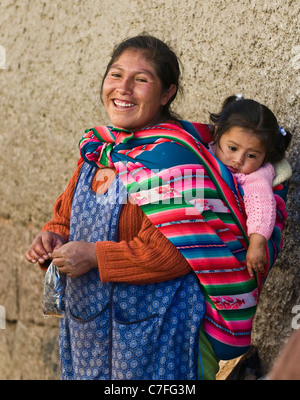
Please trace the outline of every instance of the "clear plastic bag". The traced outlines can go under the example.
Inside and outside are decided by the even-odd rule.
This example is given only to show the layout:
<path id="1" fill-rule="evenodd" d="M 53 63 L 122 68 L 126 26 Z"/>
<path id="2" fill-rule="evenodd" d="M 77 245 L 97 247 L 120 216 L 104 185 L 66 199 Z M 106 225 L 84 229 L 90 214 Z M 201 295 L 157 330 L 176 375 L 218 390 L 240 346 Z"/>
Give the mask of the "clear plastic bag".
<path id="1" fill-rule="evenodd" d="M 44 316 L 50 316 L 63 317 L 65 310 L 65 286 L 66 284 L 65 275 L 58 270 L 60 269 L 51 262 L 51 263 L 46 272 L 44 280 L 43 310 Z"/>

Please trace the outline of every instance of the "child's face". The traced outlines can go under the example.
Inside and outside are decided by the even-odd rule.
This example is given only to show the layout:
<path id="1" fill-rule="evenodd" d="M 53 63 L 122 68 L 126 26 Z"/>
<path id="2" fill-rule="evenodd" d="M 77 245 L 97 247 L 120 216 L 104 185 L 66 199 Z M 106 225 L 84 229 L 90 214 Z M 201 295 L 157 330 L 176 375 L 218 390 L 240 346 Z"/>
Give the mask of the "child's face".
<path id="1" fill-rule="evenodd" d="M 240 127 L 232 127 L 221 136 L 219 143 L 216 147 L 216 156 L 223 164 L 227 166 L 230 171 L 234 173 L 241 173 L 248 174 L 257 170 L 264 162 L 266 151 L 258 137 L 250 131 Z"/>

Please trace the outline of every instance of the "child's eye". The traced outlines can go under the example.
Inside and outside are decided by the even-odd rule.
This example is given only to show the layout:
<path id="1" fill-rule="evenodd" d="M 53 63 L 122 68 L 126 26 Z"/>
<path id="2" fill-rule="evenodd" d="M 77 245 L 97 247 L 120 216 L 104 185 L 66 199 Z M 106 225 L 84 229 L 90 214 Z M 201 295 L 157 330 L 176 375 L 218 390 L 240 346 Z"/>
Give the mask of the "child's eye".
<path id="1" fill-rule="evenodd" d="M 228 146 L 229 148 L 229 150 L 234 151 L 238 150 L 237 149 L 236 147 L 232 146 Z"/>
<path id="2" fill-rule="evenodd" d="M 248 157 L 252 159 L 255 159 L 257 157 L 253 154 L 248 154 Z"/>

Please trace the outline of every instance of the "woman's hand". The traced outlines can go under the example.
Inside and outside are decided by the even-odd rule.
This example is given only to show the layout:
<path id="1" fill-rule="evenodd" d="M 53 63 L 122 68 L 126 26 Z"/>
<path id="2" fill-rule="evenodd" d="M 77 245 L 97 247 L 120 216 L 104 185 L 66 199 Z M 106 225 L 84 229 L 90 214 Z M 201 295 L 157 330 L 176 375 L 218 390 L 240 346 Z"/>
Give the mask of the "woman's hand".
<path id="1" fill-rule="evenodd" d="M 98 267 L 96 252 L 96 244 L 94 243 L 79 241 L 74 241 L 66 244 L 53 251 L 52 255 L 53 259 L 53 263 L 64 273 L 71 278 L 75 278 L 87 273 L 90 269 Z"/>
<path id="2" fill-rule="evenodd" d="M 41 264 L 48 260 L 52 259 L 52 252 L 57 249 L 65 243 L 65 239 L 59 235 L 53 232 L 48 231 L 44 231 L 39 233 L 35 238 L 25 254 L 26 259 L 30 262 L 33 263 L 39 262 Z"/>

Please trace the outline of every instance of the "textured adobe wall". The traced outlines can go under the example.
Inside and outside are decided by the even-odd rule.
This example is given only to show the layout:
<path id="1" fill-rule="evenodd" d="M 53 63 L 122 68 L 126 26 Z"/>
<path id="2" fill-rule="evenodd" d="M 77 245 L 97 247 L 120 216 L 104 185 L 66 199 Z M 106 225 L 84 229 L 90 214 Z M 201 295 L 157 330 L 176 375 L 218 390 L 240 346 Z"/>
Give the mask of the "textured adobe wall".
<path id="1" fill-rule="evenodd" d="M 207 112 L 218 109 L 224 97 L 233 93 L 241 93 L 265 103 L 276 113 L 281 124 L 293 132 L 294 139 L 288 155 L 295 173 L 290 183 L 288 207 L 290 217 L 285 234 L 286 246 L 271 274 L 264 290 L 256 320 L 253 341 L 259 348 L 261 358 L 266 370 L 291 330 L 292 306 L 300 304 L 299 245 L 299 140 L 300 52 L 298 19 L 300 4 L 297 0 L 205 0 L 183 2 L 178 0 L 71 0 L 38 1 L 22 0 L 2 0 L 0 16 L 0 43 L 6 50 L 5 66 L 0 69 L 0 130 L 2 149 L 0 156 L 2 170 L 0 184 L 1 203 L 0 212 L 1 250 L 0 269 L 0 303 L 6 310 L 6 329 L 0 329 L 0 379 L 59 379 L 59 366 L 57 352 L 57 321 L 43 318 L 41 314 L 41 302 L 43 274 L 24 260 L 24 251 L 40 228 L 51 216 L 54 201 L 64 189 L 77 161 L 77 143 L 86 128 L 108 122 L 99 99 L 100 81 L 112 49 L 119 40 L 145 30 L 169 42 L 180 57 L 184 67 L 183 84 L 185 93 L 176 101 L 177 109 L 185 119 L 207 122 Z"/>

